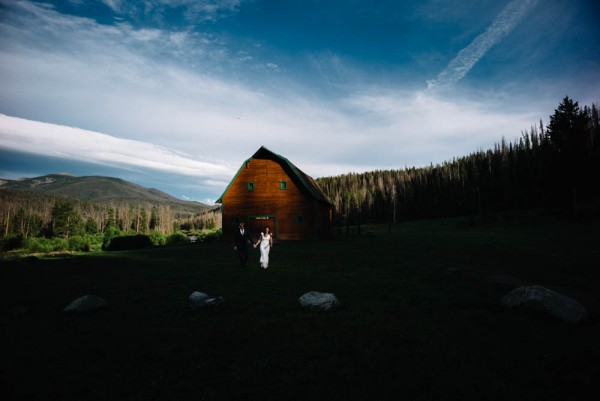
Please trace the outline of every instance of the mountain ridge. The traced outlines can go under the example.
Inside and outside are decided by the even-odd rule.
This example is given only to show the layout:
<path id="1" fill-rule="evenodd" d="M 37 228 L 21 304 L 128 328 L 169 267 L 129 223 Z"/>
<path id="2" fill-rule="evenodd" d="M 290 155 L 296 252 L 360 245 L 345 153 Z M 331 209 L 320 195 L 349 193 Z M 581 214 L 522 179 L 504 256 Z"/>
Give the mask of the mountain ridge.
<path id="1" fill-rule="evenodd" d="M 4 189 L 35 193 L 72 198 L 79 200 L 102 203 L 131 204 L 137 205 L 150 204 L 166 204 L 191 211 L 198 212 L 210 209 L 211 206 L 199 202 L 183 200 L 154 188 L 148 188 L 116 177 L 98 176 L 76 176 L 63 173 L 59 174 L 49 174 L 42 176 L 12 180 L 0 178 L 0 190 Z"/>

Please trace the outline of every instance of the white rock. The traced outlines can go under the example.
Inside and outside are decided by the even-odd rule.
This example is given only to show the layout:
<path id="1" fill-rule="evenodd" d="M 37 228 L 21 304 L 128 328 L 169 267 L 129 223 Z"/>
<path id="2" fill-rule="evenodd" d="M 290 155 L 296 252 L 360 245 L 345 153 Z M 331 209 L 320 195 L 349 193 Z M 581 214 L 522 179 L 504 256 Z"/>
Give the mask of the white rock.
<path id="1" fill-rule="evenodd" d="M 505 306 L 512 308 L 521 307 L 546 311 L 559 318 L 569 322 L 578 322 L 589 318 L 588 312 L 582 304 L 575 300 L 559 293 L 541 286 L 523 286 L 513 290 L 501 298 L 501 303 Z"/>
<path id="2" fill-rule="evenodd" d="M 194 300 L 195 301 L 203 301 L 212 297 L 204 293 L 198 291 L 194 291 L 189 297 L 190 301 Z"/>
<path id="3" fill-rule="evenodd" d="M 219 297 L 210 298 L 205 300 L 203 304 L 204 306 L 211 307 L 219 307 L 223 305 L 225 301 L 224 301 L 223 297 L 219 296 Z"/>
<path id="4" fill-rule="evenodd" d="M 300 297 L 298 301 L 301 306 L 324 311 L 332 310 L 340 305 L 339 301 L 335 295 L 331 293 L 324 293 L 313 291 L 311 291 L 304 294 Z"/>
<path id="5" fill-rule="evenodd" d="M 189 298 L 189 302 L 191 309 L 195 310 L 201 308 L 205 305 L 205 301 L 211 298 L 210 296 L 204 293 L 197 291 L 196 291 L 191 294 Z"/>
<path id="6" fill-rule="evenodd" d="M 63 311 L 66 312 L 75 312 L 80 313 L 89 312 L 105 307 L 108 303 L 103 299 L 94 295 L 86 295 L 76 299 L 69 304 Z"/>

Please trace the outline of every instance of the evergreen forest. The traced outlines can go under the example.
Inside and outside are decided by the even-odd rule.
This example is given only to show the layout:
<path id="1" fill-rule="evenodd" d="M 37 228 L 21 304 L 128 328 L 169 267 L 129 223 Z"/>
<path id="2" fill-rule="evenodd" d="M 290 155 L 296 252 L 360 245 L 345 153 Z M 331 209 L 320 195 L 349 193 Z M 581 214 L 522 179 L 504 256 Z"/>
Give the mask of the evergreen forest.
<path id="1" fill-rule="evenodd" d="M 321 178 L 316 181 L 335 206 L 335 226 L 348 226 L 364 223 L 393 223 L 410 220 L 459 216 L 471 216 L 474 221 L 490 222 L 519 209 L 537 209 L 545 213 L 560 214 L 577 218 L 598 215 L 600 211 L 600 129 L 597 105 L 579 107 L 578 102 L 566 96 L 551 116 L 547 127 L 541 121 L 513 142 L 507 142 L 504 138 L 491 149 L 477 151 L 469 155 L 427 167 L 377 171 Z"/>

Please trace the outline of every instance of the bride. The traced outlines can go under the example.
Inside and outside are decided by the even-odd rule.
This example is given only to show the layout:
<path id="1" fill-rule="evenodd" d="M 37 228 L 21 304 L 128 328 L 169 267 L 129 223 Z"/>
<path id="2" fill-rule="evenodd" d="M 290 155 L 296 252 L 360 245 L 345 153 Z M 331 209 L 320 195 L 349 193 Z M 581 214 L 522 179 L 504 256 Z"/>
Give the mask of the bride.
<path id="1" fill-rule="evenodd" d="M 260 264 L 263 269 L 267 269 L 269 261 L 269 252 L 273 245 L 273 239 L 269 227 L 265 227 L 264 232 L 261 232 L 260 237 L 257 243 L 253 245 L 255 247 L 260 246 Z"/>

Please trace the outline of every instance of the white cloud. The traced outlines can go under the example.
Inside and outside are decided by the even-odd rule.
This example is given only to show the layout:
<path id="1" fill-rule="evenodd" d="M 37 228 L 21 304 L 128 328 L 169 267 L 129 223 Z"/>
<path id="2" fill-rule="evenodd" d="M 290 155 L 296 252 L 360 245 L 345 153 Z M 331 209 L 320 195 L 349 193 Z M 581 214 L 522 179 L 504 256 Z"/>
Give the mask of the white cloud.
<path id="1" fill-rule="evenodd" d="M 103 3 L 116 12 L 121 12 L 122 2 L 123 4 L 122 0 L 101 0 L 102 2 Z"/>
<path id="2" fill-rule="evenodd" d="M 149 143 L 115 137 L 100 133 L 75 128 L 12 117 L 0 114 L 0 146 L 8 149 L 77 160 L 104 164 L 112 166 L 123 166 L 139 167 L 188 176 L 205 178 L 208 182 L 220 179 L 226 182 L 233 173 L 233 169 L 223 163 L 219 164 L 196 160 L 185 154 Z"/>
<path id="3" fill-rule="evenodd" d="M 197 23 L 209 20 L 214 20 L 225 14 L 237 11 L 243 0 L 156 0 L 134 1 L 112 0 L 100 0 L 115 13 L 128 16 L 133 19 L 149 19 L 155 22 L 162 22 L 163 16 L 167 11 L 180 10 L 184 10 L 183 15 L 186 20 L 191 23 Z"/>
<path id="4" fill-rule="evenodd" d="M 364 157 L 363 164 L 379 160 L 380 164 L 390 168 L 399 168 L 405 166 L 422 166 L 431 163 L 435 164 L 485 148 L 491 147 L 503 137 L 512 140 L 519 137 L 521 129 L 526 129 L 541 117 L 535 112 L 525 108 L 518 113 L 505 111 L 456 96 L 449 100 L 427 91 L 401 92 L 380 90 L 375 92 L 361 94 L 347 99 L 347 103 L 362 115 L 363 126 L 360 128 L 371 135 L 363 137 L 362 149 L 373 147 L 369 157 Z M 372 145 L 372 138 L 377 138 L 378 146 Z"/>

